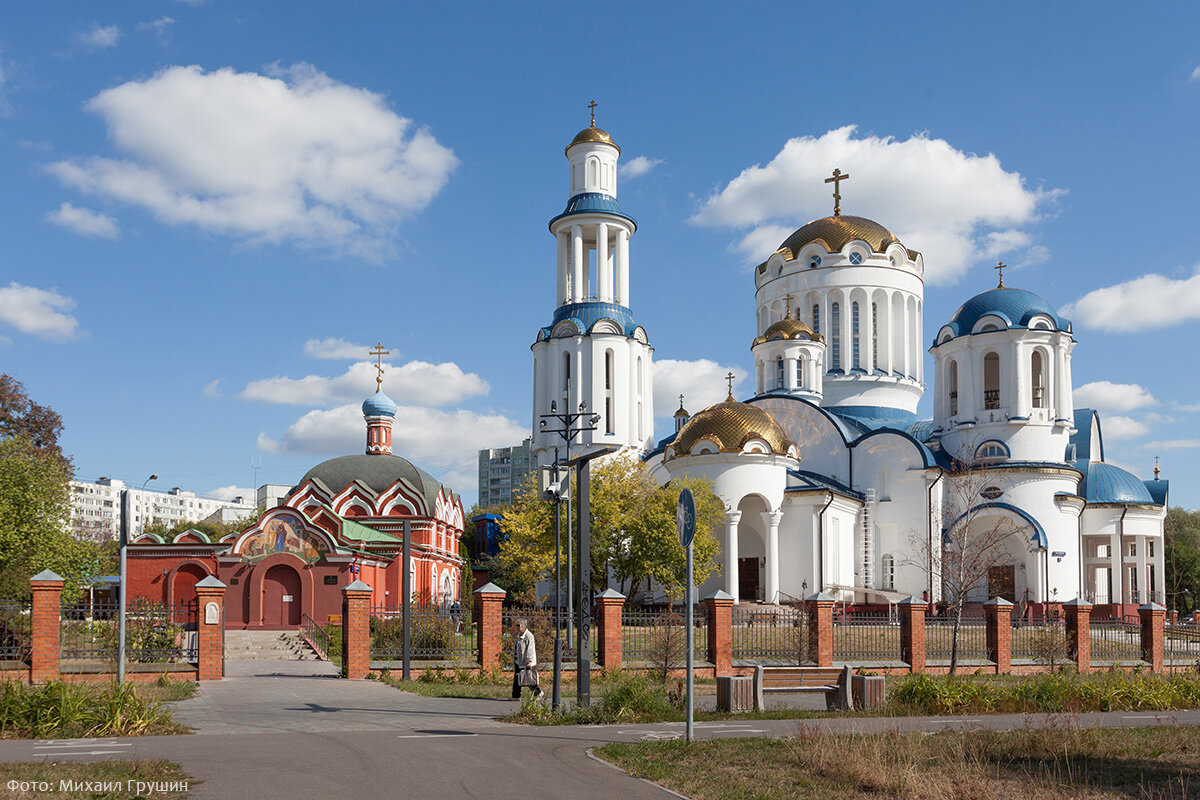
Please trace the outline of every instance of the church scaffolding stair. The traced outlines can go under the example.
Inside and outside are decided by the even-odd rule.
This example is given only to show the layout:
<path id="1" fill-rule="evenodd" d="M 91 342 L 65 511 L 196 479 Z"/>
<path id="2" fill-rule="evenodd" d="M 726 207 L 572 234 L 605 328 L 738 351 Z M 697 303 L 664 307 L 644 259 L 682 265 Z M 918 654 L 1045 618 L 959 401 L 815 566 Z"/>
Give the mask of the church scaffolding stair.
<path id="1" fill-rule="evenodd" d="M 230 660 L 317 660 L 318 656 L 314 652 L 296 631 L 238 630 L 225 630 L 225 659 Z"/>

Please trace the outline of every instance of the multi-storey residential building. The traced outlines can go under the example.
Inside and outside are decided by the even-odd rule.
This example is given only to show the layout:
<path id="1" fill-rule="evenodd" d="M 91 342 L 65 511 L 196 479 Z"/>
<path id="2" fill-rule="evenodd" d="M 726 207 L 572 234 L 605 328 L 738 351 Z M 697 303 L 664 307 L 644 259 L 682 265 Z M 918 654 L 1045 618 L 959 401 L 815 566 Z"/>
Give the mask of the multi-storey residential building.
<path id="1" fill-rule="evenodd" d="M 114 538 L 118 535 L 121 491 L 128 489 L 132 495 L 132 509 L 131 532 L 135 534 L 143 530 L 146 525 L 158 521 L 170 526 L 180 522 L 200 521 L 220 511 L 225 518 L 230 515 L 247 516 L 256 509 L 252 498 L 236 497 L 229 501 L 203 497 L 177 487 L 165 492 L 126 486 L 124 481 L 103 476 L 95 482 L 71 481 L 72 524 L 76 529 L 91 533 L 99 538 Z"/>
<path id="2" fill-rule="evenodd" d="M 478 455 L 479 473 L 478 481 L 480 506 L 486 508 L 509 503 L 527 479 L 532 469 L 531 454 L 532 439 L 527 438 L 522 444 L 512 447 L 480 450 Z"/>

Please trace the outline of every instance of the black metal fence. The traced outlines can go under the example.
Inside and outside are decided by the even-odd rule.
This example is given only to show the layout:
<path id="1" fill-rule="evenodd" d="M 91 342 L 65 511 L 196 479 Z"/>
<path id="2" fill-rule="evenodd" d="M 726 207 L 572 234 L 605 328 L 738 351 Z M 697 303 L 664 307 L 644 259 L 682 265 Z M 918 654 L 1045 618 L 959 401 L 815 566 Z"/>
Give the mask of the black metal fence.
<path id="1" fill-rule="evenodd" d="M 32 619 L 29 605 L 17 602 L 1 602 L 0 607 L 0 660 L 29 663 L 32 646 L 31 623 Z"/>
<path id="2" fill-rule="evenodd" d="M 517 619 L 526 619 L 530 630 L 534 635 L 535 646 L 538 662 L 547 666 L 553 663 L 555 632 L 555 616 L 553 607 L 505 607 L 502 612 L 503 633 L 502 638 L 502 657 L 505 666 L 511 666 L 514 643 L 514 627 Z M 562 619 L 563 662 L 575 663 L 578 659 L 577 646 L 577 638 L 563 608 Z M 589 629 L 589 656 L 592 663 L 596 663 L 598 642 L 597 629 L 594 623 Z M 590 619 L 595 620 L 594 612 Z"/>
<path id="3" fill-rule="evenodd" d="M 1090 644 L 1091 660 L 1093 664 L 1101 663 L 1141 661 L 1142 657 L 1140 631 L 1140 623 L 1130 622 L 1122 620 L 1094 620 L 1090 621 Z"/>
<path id="4" fill-rule="evenodd" d="M 461 610 L 455 607 L 414 607 L 409 610 L 410 659 L 440 661 L 473 661 L 476 656 L 476 627 L 469 610 Z M 396 661 L 403 659 L 403 644 L 402 609 L 398 607 L 373 607 L 370 613 L 370 656 L 371 660 Z"/>
<path id="5" fill-rule="evenodd" d="M 954 617 L 950 615 L 943 617 L 930 617 L 926 619 L 925 626 L 926 661 L 942 661 L 949 662 L 953 646 L 954 626 Z M 978 616 L 968 616 L 964 615 L 961 620 L 958 636 L 958 661 L 969 660 L 974 661 L 987 660 L 986 629 L 984 617 Z"/>
<path id="6" fill-rule="evenodd" d="M 1168 663 L 1183 664 L 1195 664 L 1200 663 L 1200 629 L 1191 625 L 1177 625 L 1165 625 L 1164 634 L 1164 661 Z"/>
<path id="7" fill-rule="evenodd" d="M 783 607 L 765 609 L 735 606 L 732 610 L 732 656 L 734 660 L 773 661 L 794 664 L 815 663 L 814 643 L 810 641 L 809 615 L 803 608 Z"/>
<path id="8" fill-rule="evenodd" d="M 844 614 L 833 619 L 833 660 L 838 661 L 897 661 L 901 659 L 899 619 L 885 611 Z"/>
<path id="9" fill-rule="evenodd" d="M 1056 665 L 1068 660 L 1068 650 L 1064 616 L 1053 615 L 1046 617 L 1030 617 L 1012 621 L 1010 636 L 1010 661 L 1030 661 L 1041 664 Z"/>
<path id="10" fill-rule="evenodd" d="M 686 662 L 686 611 L 682 609 L 655 610 L 647 608 L 633 607 L 622 609 L 622 641 L 623 657 L 625 661 L 644 661 L 673 664 L 682 664 Z M 707 658 L 707 608 L 697 604 L 693 609 L 693 659 L 702 661 Z"/>
<path id="11" fill-rule="evenodd" d="M 130 662 L 193 662 L 198 660 L 198 642 L 197 607 L 194 603 L 181 606 L 170 606 L 160 603 L 133 600 L 126 609 L 126 660 Z M 118 655 L 119 607 L 116 602 L 80 607 L 71 606 L 60 609 L 60 661 L 94 661 L 115 663 Z"/>

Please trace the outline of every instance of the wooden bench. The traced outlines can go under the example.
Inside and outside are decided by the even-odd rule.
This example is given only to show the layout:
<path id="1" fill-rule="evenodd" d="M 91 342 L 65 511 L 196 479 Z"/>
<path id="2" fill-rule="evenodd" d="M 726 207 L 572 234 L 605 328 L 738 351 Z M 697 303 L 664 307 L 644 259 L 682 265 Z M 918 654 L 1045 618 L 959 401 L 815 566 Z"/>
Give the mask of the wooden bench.
<path id="1" fill-rule="evenodd" d="M 841 667 L 781 667 L 760 665 L 755 667 L 754 684 L 756 710 L 764 710 L 764 693 L 798 693 L 821 692 L 826 695 L 827 708 L 849 710 L 853 705 L 851 676 L 853 671 L 849 665 Z"/>

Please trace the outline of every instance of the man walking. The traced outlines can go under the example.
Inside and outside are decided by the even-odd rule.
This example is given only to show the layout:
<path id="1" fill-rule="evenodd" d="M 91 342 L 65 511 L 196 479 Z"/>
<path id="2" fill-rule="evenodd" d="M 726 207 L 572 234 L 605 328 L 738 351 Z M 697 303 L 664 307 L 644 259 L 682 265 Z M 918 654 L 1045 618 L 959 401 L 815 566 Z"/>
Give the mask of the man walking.
<path id="1" fill-rule="evenodd" d="M 513 699 L 520 699 L 522 687 L 530 687 L 536 700 L 543 697 L 544 693 L 538 684 L 536 652 L 534 636 L 528 628 L 528 619 L 521 618 L 516 620 L 514 634 L 514 676 L 512 694 Z"/>

